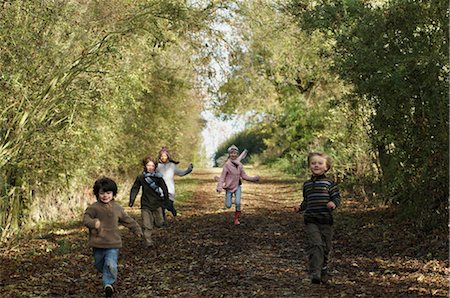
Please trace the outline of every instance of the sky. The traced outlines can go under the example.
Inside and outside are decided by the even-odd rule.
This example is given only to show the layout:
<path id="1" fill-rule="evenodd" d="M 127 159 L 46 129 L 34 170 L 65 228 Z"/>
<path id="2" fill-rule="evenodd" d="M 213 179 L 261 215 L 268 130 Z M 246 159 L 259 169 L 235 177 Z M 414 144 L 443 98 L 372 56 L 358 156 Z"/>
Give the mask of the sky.
<path id="1" fill-rule="evenodd" d="M 241 116 L 237 116 L 233 117 L 229 120 L 223 120 L 217 117 L 210 111 L 211 105 L 207 103 L 205 109 L 202 113 L 202 117 L 206 120 L 206 127 L 202 130 L 203 145 L 211 167 L 213 164 L 213 155 L 219 146 L 233 135 L 245 129 L 245 119 Z M 211 62 L 210 67 L 214 70 L 215 76 L 214 78 L 208 78 L 208 84 L 213 85 L 213 89 L 215 89 L 226 80 L 226 76 L 230 71 L 230 67 L 228 58 L 229 52 L 229 47 L 223 43 L 225 40 L 230 41 L 235 40 L 236 36 L 233 35 L 233 31 L 231 27 L 219 17 L 214 25 L 211 27 L 224 35 L 220 42 L 209 41 L 213 45 L 215 58 Z M 225 10 L 217 11 L 220 16 L 227 18 L 231 17 L 229 11 Z"/>
<path id="2" fill-rule="evenodd" d="M 207 156 L 209 161 L 209 166 L 213 166 L 213 155 L 218 147 L 225 141 L 233 135 L 245 129 L 245 122 L 242 118 L 236 117 L 233 119 L 225 121 L 218 118 L 214 116 L 212 112 L 207 110 L 202 112 L 202 116 L 206 121 L 206 126 L 202 132 L 203 144 Z"/>

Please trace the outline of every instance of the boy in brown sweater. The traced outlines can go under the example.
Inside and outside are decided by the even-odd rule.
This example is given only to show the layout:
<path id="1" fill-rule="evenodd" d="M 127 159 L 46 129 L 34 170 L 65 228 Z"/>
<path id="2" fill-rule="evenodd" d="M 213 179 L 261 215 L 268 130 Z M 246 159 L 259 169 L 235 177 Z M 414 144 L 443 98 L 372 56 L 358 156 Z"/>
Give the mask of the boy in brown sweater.
<path id="1" fill-rule="evenodd" d="M 122 242 L 119 230 L 119 223 L 127 227 L 135 234 L 139 237 L 143 236 L 139 224 L 125 212 L 122 206 L 121 206 L 113 200 L 117 193 L 117 185 L 112 179 L 104 177 L 97 180 L 94 185 L 93 191 L 98 201 L 88 207 L 85 211 L 83 220 L 83 224 L 89 228 L 89 244 L 93 249 L 93 254 L 97 270 L 103 274 L 103 281 L 105 297 L 112 297 L 114 290 L 113 285 L 116 281 L 118 272 L 117 267 L 119 250 L 122 246 Z"/>

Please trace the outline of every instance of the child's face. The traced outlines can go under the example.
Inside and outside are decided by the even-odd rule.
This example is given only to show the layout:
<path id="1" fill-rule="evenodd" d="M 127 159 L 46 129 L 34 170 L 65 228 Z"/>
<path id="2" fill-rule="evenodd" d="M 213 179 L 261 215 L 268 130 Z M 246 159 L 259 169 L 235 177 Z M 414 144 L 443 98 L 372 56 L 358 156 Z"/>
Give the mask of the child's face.
<path id="1" fill-rule="evenodd" d="M 161 161 L 164 163 L 166 163 L 168 161 L 168 157 L 166 153 L 162 153 L 160 157 Z"/>
<path id="2" fill-rule="evenodd" d="M 100 190 L 99 193 L 99 200 L 103 203 L 107 204 L 108 203 L 113 199 L 113 191 L 106 191 Z"/>
<path id="3" fill-rule="evenodd" d="M 153 161 L 149 161 L 145 166 L 145 168 L 146 172 L 151 173 L 153 173 L 155 170 L 155 165 Z"/>
<path id="4" fill-rule="evenodd" d="M 232 150 L 229 154 L 231 159 L 234 160 L 238 157 L 238 152 L 234 150 Z"/>
<path id="5" fill-rule="evenodd" d="M 313 175 L 318 176 L 323 175 L 327 170 L 328 169 L 326 160 L 324 157 L 318 156 L 314 156 L 310 159 L 310 163 L 309 166 L 311 171 Z"/>

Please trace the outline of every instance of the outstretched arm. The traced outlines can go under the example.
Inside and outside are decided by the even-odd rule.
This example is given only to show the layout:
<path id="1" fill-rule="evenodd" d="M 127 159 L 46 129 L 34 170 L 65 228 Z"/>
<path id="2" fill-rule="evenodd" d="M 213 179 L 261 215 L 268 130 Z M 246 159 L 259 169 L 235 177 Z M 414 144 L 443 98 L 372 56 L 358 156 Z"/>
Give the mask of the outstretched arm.
<path id="1" fill-rule="evenodd" d="M 120 205 L 121 212 L 119 220 L 120 223 L 131 230 L 135 235 L 140 236 L 142 235 L 142 231 L 140 226 L 139 225 L 132 217 L 127 214 L 121 206 Z"/>
<path id="2" fill-rule="evenodd" d="M 98 229 L 99 225 L 99 221 L 96 217 L 95 211 L 91 208 L 87 208 L 85 211 L 83 218 L 83 223 L 87 228 L 92 229 Z M 98 221 L 98 225 L 97 223 Z"/>
<path id="3" fill-rule="evenodd" d="M 333 182 L 329 189 L 330 199 L 330 200 L 327 205 L 327 206 L 329 209 L 333 209 L 337 208 L 340 204 L 340 193 L 338 189 L 337 184 L 334 182 Z"/>
<path id="4" fill-rule="evenodd" d="M 245 158 L 247 156 L 248 150 L 246 149 L 244 149 L 241 153 L 236 159 L 238 162 L 242 162 L 240 161 Z"/>
<path id="5" fill-rule="evenodd" d="M 218 179 L 216 190 L 216 191 L 220 193 L 222 191 L 224 182 L 225 180 L 226 174 L 227 176 L 227 171 L 226 166 L 224 166 L 220 177 Z"/>
<path id="6" fill-rule="evenodd" d="M 139 177 L 137 177 L 130 191 L 129 207 L 132 207 L 134 203 L 136 197 L 141 187 L 141 183 L 140 182 Z"/>
<path id="7" fill-rule="evenodd" d="M 303 196 L 303 201 L 301 203 L 298 208 L 298 212 L 300 212 L 306 210 L 307 206 L 306 194 L 304 186 L 303 187 L 303 192 L 302 190 Z"/>
<path id="8" fill-rule="evenodd" d="M 192 172 L 193 168 L 193 164 L 191 162 L 186 170 L 181 170 L 175 166 L 175 170 L 174 173 L 179 176 L 184 176 Z"/>
<path id="9" fill-rule="evenodd" d="M 245 180 L 249 181 L 253 181 L 254 182 L 259 181 L 260 177 L 258 176 L 248 176 L 242 168 L 241 174 L 240 176 Z"/>

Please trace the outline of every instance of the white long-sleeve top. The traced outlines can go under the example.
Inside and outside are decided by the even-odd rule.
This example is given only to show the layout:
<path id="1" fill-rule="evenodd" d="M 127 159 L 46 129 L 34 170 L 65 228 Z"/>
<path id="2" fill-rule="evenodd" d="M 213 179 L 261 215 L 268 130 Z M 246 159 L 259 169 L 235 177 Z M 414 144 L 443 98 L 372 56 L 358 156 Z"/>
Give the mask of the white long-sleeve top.
<path id="1" fill-rule="evenodd" d="M 170 200 L 175 201 L 175 187 L 174 176 L 176 175 L 180 176 L 184 176 L 190 173 L 192 169 L 190 165 L 186 170 L 182 170 L 178 168 L 177 168 L 176 164 L 171 162 L 166 162 L 168 163 L 158 163 L 158 167 L 157 167 L 156 171 L 161 173 L 166 184 L 168 189 L 169 197 Z"/>

